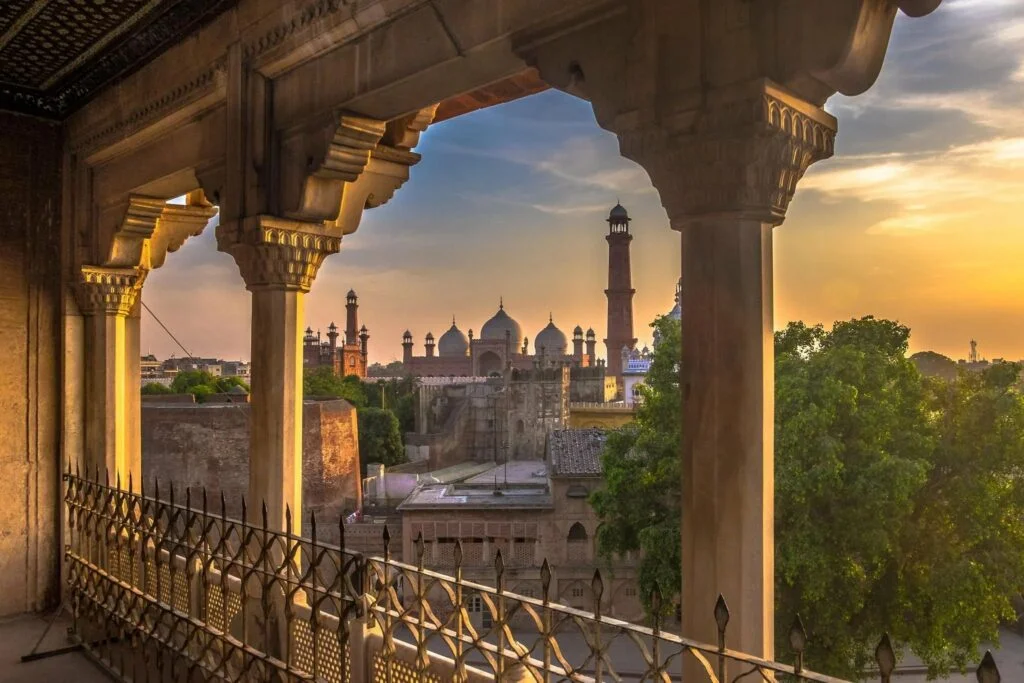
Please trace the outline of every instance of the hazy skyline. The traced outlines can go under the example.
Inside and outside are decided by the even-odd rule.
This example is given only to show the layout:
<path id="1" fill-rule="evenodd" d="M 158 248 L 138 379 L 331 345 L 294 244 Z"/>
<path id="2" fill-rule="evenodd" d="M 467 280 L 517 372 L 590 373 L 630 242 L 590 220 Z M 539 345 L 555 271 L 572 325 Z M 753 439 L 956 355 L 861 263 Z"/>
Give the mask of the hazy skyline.
<path id="1" fill-rule="evenodd" d="M 1016 0 L 947 0 L 933 15 L 915 20 L 898 19 L 885 65 L 875 87 L 857 98 L 832 97 L 826 108 L 840 119 L 835 158 L 814 165 L 800 184 L 786 222 L 775 231 L 775 327 L 800 319 L 810 324 L 871 314 L 901 321 L 912 328 L 912 350 L 930 349 L 962 359 L 973 337 L 984 357 L 1024 358 L 1024 78 L 1024 4 Z M 532 340 L 551 315 L 568 337 L 576 323 L 605 336 L 606 213 L 619 199 L 633 218 L 634 322 L 641 344 L 650 341 L 649 321 L 670 309 L 680 267 L 679 242 L 643 169 L 619 156 L 615 137 L 597 127 L 589 104 L 554 90 L 431 126 L 416 149 L 424 157 L 389 204 L 365 213 L 360 227 L 322 267 L 306 303 L 307 325 L 324 330 L 332 320 L 343 328 L 345 292 L 354 288 L 360 297 L 360 322 L 369 328 L 371 362 L 401 358 L 401 335 L 409 328 L 419 356 L 427 331 L 439 337 L 455 317 L 463 331 L 478 329 L 497 309 L 500 296 Z M 210 227 L 149 275 L 142 298 L 194 355 L 249 358 L 250 297 L 230 256 L 217 252 Z M 143 349 L 162 358 L 183 353 L 144 312 Z"/>

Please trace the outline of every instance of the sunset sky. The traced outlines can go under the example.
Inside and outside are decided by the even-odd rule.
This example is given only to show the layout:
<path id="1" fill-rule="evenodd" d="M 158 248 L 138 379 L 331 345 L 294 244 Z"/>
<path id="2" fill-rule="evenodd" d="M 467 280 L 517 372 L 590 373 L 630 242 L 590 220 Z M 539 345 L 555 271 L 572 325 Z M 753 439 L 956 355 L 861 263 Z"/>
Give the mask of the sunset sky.
<path id="1" fill-rule="evenodd" d="M 1024 3 L 1020 0 L 946 0 L 933 15 L 920 19 L 898 18 L 881 76 L 871 90 L 856 98 L 833 97 L 826 106 L 840 121 L 835 157 L 813 166 L 800 185 L 786 222 L 775 231 L 775 326 L 798 319 L 814 324 L 870 314 L 896 319 L 912 327 L 912 350 L 931 349 L 961 359 L 974 337 L 984 358 L 1024 359 Z M 392 202 L 366 213 L 358 232 L 344 239 L 340 253 L 327 259 L 307 300 L 307 325 L 325 330 L 332 320 L 344 326 L 344 294 L 352 287 L 360 297 L 361 322 L 369 328 L 371 362 L 400 359 L 402 331 L 411 330 L 421 355 L 425 333 L 443 334 L 454 315 L 463 330 L 477 330 L 497 309 L 500 296 L 532 340 L 551 314 L 567 336 L 577 323 L 605 336 L 606 213 L 619 199 L 634 219 L 632 250 L 636 332 L 643 342 L 651 338 L 647 322 L 670 309 L 680 266 L 679 242 L 643 169 L 618 155 L 616 138 L 596 126 L 589 104 L 554 90 L 429 127 L 416 150 L 424 157 Z M 148 277 L 143 299 L 194 355 L 248 359 L 250 300 L 232 258 L 216 251 L 213 228 L 205 230 Z M 143 350 L 162 358 L 183 353 L 147 314 L 143 317 Z"/>

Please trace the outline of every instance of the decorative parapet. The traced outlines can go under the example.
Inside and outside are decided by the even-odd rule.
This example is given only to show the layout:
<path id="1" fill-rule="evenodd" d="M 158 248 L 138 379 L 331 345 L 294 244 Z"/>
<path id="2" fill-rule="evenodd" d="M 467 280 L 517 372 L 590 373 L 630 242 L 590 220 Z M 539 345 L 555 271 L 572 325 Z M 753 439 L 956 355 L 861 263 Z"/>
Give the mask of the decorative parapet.
<path id="1" fill-rule="evenodd" d="M 175 501 L 174 486 L 104 482 L 102 473 L 64 475 L 68 524 L 65 587 L 74 616 L 72 636 L 119 680 L 127 680 L 139 665 L 175 658 L 202 676 L 231 681 L 290 679 L 361 683 L 380 680 L 484 683 L 529 681 L 676 680 L 685 659 L 698 661 L 700 674 L 687 683 L 780 679 L 816 683 L 844 683 L 806 668 L 808 634 L 798 616 L 787 633 L 794 664 L 772 661 L 727 648 L 731 613 L 724 597 L 719 595 L 711 615 L 717 628 L 717 644 L 680 637 L 665 627 L 663 600 L 656 587 L 649 596 L 652 616 L 649 625 L 633 624 L 607 616 L 620 582 L 595 570 L 589 579 L 571 583 L 582 608 L 563 605 L 562 576 L 556 577 L 546 559 L 531 570 L 513 569 L 499 547 L 478 570 L 474 551 L 459 540 L 443 544 L 449 574 L 426 569 L 425 562 L 441 539 L 418 535 L 405 544 L 410 552 L 404 563 L 393 556 L 398 544 L 384 524 L 370 555 L 353 552 L 346 539 L 356 525 L 311 516 L 309 539 L 269 529 L 265 505 L 249 522 L 228 517 L 225 499 L 191 487 Z M 862 679 L 892 681 L 898 659 L 888 636 L 883 636 L 874 655 L 879 668 Z M 1001 676 L 989 651 L 976 669 L 978 681 L 998 682 Z M 258 591 L 244 585 L 242 577 L 259 576 Z M 339 543 L 324 542 L 335 530 Z"/>
<path id="2" fill-rule="evenodd" d="M 81 310 L 85 315 L 128 315 L 138 298 L 147 272 L 140 268 L 116 268 L 86 265 L 80 268 L 80 279 L 75 288 Z"/>
<path id="3" fill-rule="evenodd" d="M 280 289 L 308 292 L 325 257 L 339 251 L 341 238 L 327 233 L 324 225 L 292 221 L 264 215 L 245 220 L 239 229 L 232 231 L 223 225 L 218 228 L 218 248 L 233 256 L 250 291 L 258 289 Z"/>

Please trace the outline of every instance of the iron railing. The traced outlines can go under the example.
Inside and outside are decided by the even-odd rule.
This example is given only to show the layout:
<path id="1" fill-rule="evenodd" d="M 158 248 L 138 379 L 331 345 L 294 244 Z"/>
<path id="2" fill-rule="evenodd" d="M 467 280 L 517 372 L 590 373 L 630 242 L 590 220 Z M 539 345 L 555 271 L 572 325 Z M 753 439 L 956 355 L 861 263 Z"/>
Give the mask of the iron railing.
<path id="1" fill-rule="evenodd" d="M 761 659 L 727 648 L 728 607 L 720 597 L 714 615 L 720 633 L 716 645 L 696 642 L 665 631 L 658 619 L 649 627 L 627 623 L 601 614 L 604 583 L 596 570 L 590 586 L 595 612 L 586 612 L 551 601 L 551 573 L 546 561 L 541 568 L 541 597 L 531 598 L 505 590 L 505 566 L 500 551 L 494 557 L 494 586 L 463 580 L 462 545 L 456 544 L 453 576 L 425 569 L 423 538 L 416 539 L 416 565 L 393 560 L 386 528 L 381 557 L 368 557 L 344 549 L 345 524 L 337 524 L 338 545 L 320 541 L 314 516 L 311 539 L 269 530 L 265 506 L 255 515 L 256 523 L 228 518 L 223 495 L 212 508 L 204 492 L 147 491 L 69 473 L 65 476 L 68 531 L 66 582 L 73 613 L 73 634 L 95 661 L 121 681 L 385 681 L 389 683 L 479 683 L 486 681 L 681 681 L 685 668 L 687 682 L 766 681 L 781 680 L 841 683 L 802 667 L 806 636 L 798 619 L 790 635 L 796 666 Z M 897 660 L 887 637 L 876 651 L 881 681 L 889 681 Z M 1000 677 L 989 652 L 976 673 L 981 683 L 998 683 Z M 249 519 L 243 499 L 242 520 Z"/>

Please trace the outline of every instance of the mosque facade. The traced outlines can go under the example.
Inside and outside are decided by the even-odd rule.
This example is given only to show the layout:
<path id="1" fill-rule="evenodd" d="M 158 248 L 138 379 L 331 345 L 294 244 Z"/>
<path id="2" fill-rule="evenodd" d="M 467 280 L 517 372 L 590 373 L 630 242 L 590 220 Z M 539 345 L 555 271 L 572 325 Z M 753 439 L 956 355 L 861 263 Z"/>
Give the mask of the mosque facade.
<path id="1" fill-rule="evenodd" d="M 596 367 L 604 362 L 596 359 L 596 334 L 592 328 L 585 333 L 579 325 L 574 329 L 571 343 L 563 331 L 558 328 L 550 315 L 548 324 L 535 336 L 531 352 L 530 339 L 523 334 L 522 327 L 505 309 L 502 300 L 496 313 L 481 326 L 479 337 L 475 336 L 472 328 L 465 334 L 453 319 L 451 327 L 436 340 L 431 332 L 425 336 L 423 356 L 415 356 L 412 334 L 407 330 L 403 336 L 403 363 L 406 373 L 413 376 L 456 377 L 472 376 L 479 377 L 501 376 L 506 370 L 525 370 L 567 367 Z"/>
<path id="2" fill-rule="evenodd" d="M 437 339 L 429 331 L 423 340 L 423 355 L 415 355 L 413 334 L 407 330 L 402 338 L 404 371 L 416 377 L 498 377 L 508 370 L 526 370 L 565 367 L 575 368 L 604 366 L 604 361 L 596 357 L 597 336 L 592 327 L 585 331 L 577 324 L 570 340 L 549 315 L 549 324 L 535 336 L 531 352 L 530 338 L 524 335 L 521 326 L 506 310 L 501 300 L 497 312 L 479 328 L 479 337 L 470 329 L 464 333 L 453 318 L 451 327 Z M 637 341 L 633 332 L 633 299 L 635 292 L 631 284 L 630 245 L 632 238 L 628 213 L 619 203 L 609 211 L 607 241 L 609 245 L 607 304 L 607 335 L 604 340 L 607 362 L 607 375 L 615 379 L 621 392 L 623 384 L 623 354 L 633 350 Z"/>

